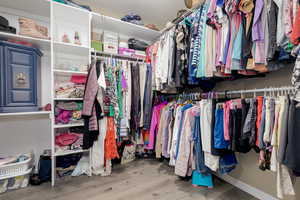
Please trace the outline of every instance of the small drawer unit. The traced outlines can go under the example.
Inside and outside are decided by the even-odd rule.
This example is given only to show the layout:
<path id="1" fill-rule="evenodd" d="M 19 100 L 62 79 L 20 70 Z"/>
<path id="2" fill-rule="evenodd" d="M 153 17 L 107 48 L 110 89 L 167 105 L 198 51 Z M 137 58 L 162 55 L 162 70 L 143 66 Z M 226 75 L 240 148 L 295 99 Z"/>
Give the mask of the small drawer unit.
<path id="1" fill-rule="evenodd" d="M 41 83 L 40 78 L 41 72 L 40 74 L 41 59 L 42 53 L 39 49 L 9 42 L 4 41 L 0 41 L 0 112 L 24 112 L 37 111 L 39 108 L 40 91 L 40 87 Z"/>

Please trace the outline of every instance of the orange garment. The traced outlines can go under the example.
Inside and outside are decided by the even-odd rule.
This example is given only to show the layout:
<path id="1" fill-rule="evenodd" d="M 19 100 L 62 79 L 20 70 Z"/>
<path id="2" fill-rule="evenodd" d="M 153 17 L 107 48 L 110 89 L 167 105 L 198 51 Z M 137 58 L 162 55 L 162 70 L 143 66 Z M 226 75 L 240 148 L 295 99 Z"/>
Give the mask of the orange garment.
<path id="1" fill-rule="evenodd" d="M 293 21 L 295 21 L 293 27 L 292 32 L 290 37 L 291 41 L 294 45 L 298 45 L 300 41 L 300 6 L 298 6 L 298 9 L 296 19 Z"/>
<path id="2" fill-rule="evenodd" d="M 114 120 L 112 117 L 107 117 L 107 128 L 105 140 L 105 146 L 104 150 L 105 155 L 104 155 L 106 160 L 110 160 L 115 158 L 119 158 L 118 151 L 117 152 L 116 134 L 116 130 Z"/>
<path id="3" fill-rule="evenodd" d="M 258 97 L 257 98 L 257 113 L 256 128 L 256 146 L 259 147 L 259 130 L 258 132 L 261 123 L 262 115 L 263 99 L 263 98 L 264 97 L 260 96 Z"/>

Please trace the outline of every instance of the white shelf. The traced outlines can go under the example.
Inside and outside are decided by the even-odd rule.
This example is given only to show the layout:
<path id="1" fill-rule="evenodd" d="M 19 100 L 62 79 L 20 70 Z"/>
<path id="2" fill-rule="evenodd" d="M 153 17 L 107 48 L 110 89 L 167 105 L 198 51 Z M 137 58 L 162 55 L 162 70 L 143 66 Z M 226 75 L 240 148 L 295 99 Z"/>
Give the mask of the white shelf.
<path id="1" fill-rule="evenodd" d="M 89 150 L 69 150 L 67 151 L 56 153 L 53 155 L 57 157 L 58 156 L 64 156 L 74 154 L 86 152 L 89 152 Z"/>
<path id="2" fill-rule="evenodd" d="M 51 46 L 50 44 L 50 40 L 44 39 L 35 38 L 26 36 L 24 36 L 16 34 L 1 32 L 0 33 L 0 38 L 5 40 L 9 39 L 21 41 L 28 42 L 32 44 L 33 44 L 33 46 L 42 50 L 49 51 L 50 51 Z"/>
<path id="3" fill-rule="evenodd" d="M 90 48 L 86 46 L 83 46 L 70 43 L 56 42 L 54 42 L 54 51 L 58 53 L 62 53 L 79 55 L 84 56 L 89 54 Z"/>
<path id="4" fill-rule="evenodd" d="M 161 34 L 159 31 L 156 31 L 143 26 L 138 25 L 126 22 L 112 17 L 106 16 L 96 13 L 92 13 L 92 27 L 98 29 L 105 30 L 121 34 L 122 35 L 128 36 L 146 41 L 151 42 L 155 41 Z"/>
<path id="5" fill-rule="evenodd" d="M 87 72 L 74 71 L 64 70 L 59 70 L 55 69 L 54 71 L 53 69 L 54 73 L 66 75 L 79 74 L 83 75 L 87 75 L 89 73 Z"/>
<path id="6" fill-rule="evenodd" d="M 41 16 L 49 18 L 50 16 L 50 1 L 48 0 L 1 0 L 0 3 L 0 7 L 1 7 L 18 10 L 35 15 Z"/>
<path id="7" fill-rule="evenodd" d="M 16 116 L 21 116 L 36 115 L 48 115 L 52 112 L 48 111 L 37 111 L 35 112 L 23 112 L 7 113 L 0 113 L 0 117 Z"/>
<path id="8" fill-rule="evenodd" d="M 82 98 L 54 98 L 55 101 L 81 101 L 84 99 Z"/>
<path id="9" fill-rule="evenodd" d="M 75 123 L 71 124 L 60 124 L 54 125 L 54 128 L 59 129 L 57 128 L 62 128 L 77 127 L 84 126 L 84 123 Z"/>

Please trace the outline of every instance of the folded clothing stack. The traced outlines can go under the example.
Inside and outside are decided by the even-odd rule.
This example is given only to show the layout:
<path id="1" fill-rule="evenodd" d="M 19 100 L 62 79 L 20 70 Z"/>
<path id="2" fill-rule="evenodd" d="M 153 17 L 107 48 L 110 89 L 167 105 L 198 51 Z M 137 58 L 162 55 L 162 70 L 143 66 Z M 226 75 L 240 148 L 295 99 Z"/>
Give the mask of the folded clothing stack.
<path id="1" fill-rule="evenodd" d="M 55 144 L 56 152 L 62 152 L 70 150 L 78 150 L 82 149 L 83 141 L 83 134 L 81 133 L 65 132 L 67 133 L 61 133 L 55 136 Z"/>
<path id="2" fill-rule="evenodd" d="M 78 102 L 72 101 L 70 102 L 58 102 L 55 107 L 55 123 L 58 124 L 62 124 L 77 123 L 82 121 L 81 112 L 83 105 L 83 103 L 82 102 Z"/>
<path id="3" fill-rule="evenodd" d="M 85 86 L 84 85 L 86 81 L 87 76 L 83 75 L 75 75 L 71 76 L 70 82 L 60 82 L 56 85 L 55 89 L 55 93 L 57 98 L 82 98 L 84 94 L 84 90 Z"/>
<path id="4" fill-rule="evenodd" d="M 132 13 L 131 13 L 127 15 L 120 19 L 123 21 L 124 21 L 138 25 L 144 25 L 144 24 L 140 16 L 136 14 Z"/>
<path id="5" fill-rule="evenodd" d="M 70 155 L 57 157 L 56 162 L 56 166 L 57 174 L 59 177 L 63 177 L 66 176 L 71 175 L 75 168 L 82 156 L 81 154 L 72 154 L 74 155 Z"/>

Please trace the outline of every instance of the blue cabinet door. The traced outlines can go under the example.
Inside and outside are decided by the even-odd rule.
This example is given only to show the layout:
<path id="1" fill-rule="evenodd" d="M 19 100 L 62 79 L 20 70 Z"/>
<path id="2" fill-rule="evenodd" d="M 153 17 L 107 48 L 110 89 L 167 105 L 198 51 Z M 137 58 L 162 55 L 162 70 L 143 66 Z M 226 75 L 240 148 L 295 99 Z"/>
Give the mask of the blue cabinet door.
<path id="1" fill-rule="evenodd" d="M 0 112 L 15 112 L 34 111 L 38 110 L 37 83 L 37 71 L 39 56 L 32 48 L 26 47 L 22 48 L 22 45 L 11 45 L 7 44 L 2 46 L 0 51 L 1 55 L 1 62 L 0 81 L 1 85 L 0 90 L 1 90 L 0 107 Z"/>
<path id="2" fill-rule="evenodd" d="M 35 59 L 35 53 L 31 51 L 21 50 L 16 48 L 10 47 L 5 47 L 5 54 L 7 55 L 6 64 L 7 73 L 6 74 L 8 78 L 7 81 L 6 102 L 6 106 L 37 106 L 36 87 L 37 84 L 36 79 L 36 72 L 35 65 L 36 67 Z"/>

